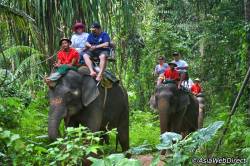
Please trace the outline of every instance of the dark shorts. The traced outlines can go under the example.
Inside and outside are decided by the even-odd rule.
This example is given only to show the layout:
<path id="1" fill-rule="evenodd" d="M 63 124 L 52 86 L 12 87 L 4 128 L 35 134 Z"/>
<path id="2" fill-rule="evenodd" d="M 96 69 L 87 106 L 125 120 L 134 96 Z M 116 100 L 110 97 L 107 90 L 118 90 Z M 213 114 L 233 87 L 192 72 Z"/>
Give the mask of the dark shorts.
<path id="1" fill-rule="evenodd" d="M 80 54 L 80 58 L 79 63 L 82 65 L 86 64 L 85 63 L 83 56 L 86 52 L 84 51 L 83 50 Z"/>
<path id="2" fill-rule="evenodd" d="M 96 50 L 92 51 L 88 50 L 84 53 L 90 56 L 91 57 L 98 57 L 102 54 L 103 54 L 107 57 L 110 56 L 110 51 L 106 50 Z"/>

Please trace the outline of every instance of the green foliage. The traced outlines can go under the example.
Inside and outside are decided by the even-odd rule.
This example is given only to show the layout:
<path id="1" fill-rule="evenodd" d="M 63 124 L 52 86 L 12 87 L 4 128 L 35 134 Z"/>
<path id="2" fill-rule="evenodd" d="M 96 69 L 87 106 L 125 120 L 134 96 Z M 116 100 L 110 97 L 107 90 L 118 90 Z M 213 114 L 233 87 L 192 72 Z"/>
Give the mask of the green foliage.
<path id="1" fill-rule="evenodd" d="M 42 91 L 38 91 L 35 96 L 36 96 L 29 104 L 25 109 L 23 109 L 22 115 L 20 118 L 20 127 L 15 130 L 15 132 L 16 132 L 23 136 L 27 138 L 36 140 L 35 137 L 41 135 L 47 134 L 48 114 L 48 104 L 49 106 L 48 99 L 44 96 L 47 96 L 47 91 L 40 90 Z"/>
<path id="2" fill-rule="evenodd" d="M 167 132 L 161 135 L 161 143 L 155 146 L 156 147 L 151 147 L 147 145 L 144 145 L 137 147 L 131 149 L 130 152 L 134 154 L 138 154 L 143 153 L 146 151 L 153 151 L 154 149 L 161 150 L 168 150 L 169 153 L 167 153 L 164 159 L 167 165 L 188 165 L 192 164 L 192 160 L 191 160 L 195 155 L 196 151 L 202 148 L 202 146 L 212 140 L 212 139 L 220 128 L 221 128 L 224 122 L 220 121 L 217 121 L 205 128 L 203 128 L 199 130 L 192 133 L 183 139 L 181 135 L 176 133 L 171 132 Z M 156 155 L 152 164 L 155 163 L 156 166 L 160 160 L 160 158 Z"/>
<path id="3" fill-rule="evenodd" d="M 137 160 L 133 159 L 129 159 L 125 158 L 124 154 L 112 154 L 108 156 L 103 159 L 98 159 L 91 157 L 87 158 L 93 162 L 92 166 L 109 166 L 113 165 L 118 166 L 141 166 L 141 163 Z"/>
<path id="4" fill-rule="evenodd" d="M 142 152 L 147 153 L 160 143 L 158 138 L 160 134 L 158 117 L 152 113 L 148 112 L 148 101 L 155 86 L 155 79 L 152 72 L 156 63 L 155 58 L 160 55 L 164 55 L 168 62 L 172 60 L 171 52 L 178 50 L 189 64 L 189 74 L 191 78 L 200 77 L 202 81 L 202 85 L 206 95 L 206 102 L 207 106 L 205 124 L 208 125 L 213 122 L 227 119 L 229 110 L 240 86 L 248 65 L 248 58 L 247 53 L 249 44 L 247 40 L 246 30 L 250 26 L 245 24 L 244 11 L 244 1 L 214 0 L 193 1 L 181 0 L 164 0 L 144 1 L 140 0 L 126 1 L 103 0 L 81 1 L 56 1 L 0 0 L 0 97 L 0 126 L 11 131 L 2 130 L 1 154 L 4 154 L 6 161 L 5 165 L 11 165 L 47 165 L 53 161 L 47 161 L 48 148 L 66 150 L 62 147 L 67 147 L 66 142 L 72 145 L 69 139 L 55 145 L 47 147 L 48 142 L 44 138 L 47 133 L 47 121 L 48 105 L 45 87 L 42 80 L 52 61 L 43 61 L 48 57 L 56 53 L 59 48 L 58 41 L 62 36 L 70 37 L 72 24 L 77 20 L 82 20 L 86 23 L 87 31 L 94 20 L 100 21 L 104 30 L 110 34 L 112 39 L 116 44 L 116 61 L 112 68 L 128 91 L 131 111 L 130 120 L 130 140 L 133 154 L 138 154 Z M 247 123 L 247 112 L 249 105 L 249 87 L 242 97 L 220 150 L 215 155 L 220 156 L 228 156 L 249 158 L 250 135 Z M 196 151 L 197 156 L 209 156 L 213 151 L 219 135 Z M 118 163 L 109 158 L 120 158 L 121 161 L 128 162 L 122 155 L 115 155 L 98 161 L 102 163 Z M 181 151 L 172 157 L 179 158 L 179 162 L 189 161 L 190 157 L 185 156 L 186 152 Z M 110 153 L 113 147 L 106 147 L 105 153 Z M 73 157 L 75 162 L 82 153 L 78 153 Z M 68 164 L 71 155 L 65 157 L 61 154 Z M 159 162 L 159 156 L 155 155 L 154 163 Z M 59 158 L 51 154 L 51 159 Z M 10 143 L 12 136 L 17 138 Z M 11 132 L 20 134 L 20 138 Z M 111 139 L 114 143 L 114 134 Z M 22 149 L 18 151 L 16 146 Z"/>
<path id="5" fill-rule="evenodd" d="M 6 128 L 13 128 L 11 129 L 18 127 L 20 124 L 20 120 L 22 112 L 23 112 L 24 106 L 20 99 L 18 98 L 13 97 L 5 98 L 1 98 L 0 96 L 0 126 L 4 126 Z"/>
<path id="6" fill-rule="evenodd" d="M 102 149 L 100 145 L 99 146 L 100 136 L 101 132 L 93 133 L 89 132 L 87 128 L 81 126 L 77 128 L 67 128 L 66 133 L 66 137 L 57 139 L 57 141 L 56 141 L 50 145 L 52 147 L 48 149 L 48 156 L 52 162 L 50 162 L 50 165 L 54 165 L 57 163 L 59 163 L 63 165 L 75 165 L 80 164 L 83 162 L 83 158 L 84 158 L 92 153 L 97 154 L 98 151 L 102 151 Z"/>
<path id="7" fill-rule="evenodd" d="M 159 124 L 158 115 L 154 114 L 150 112 L 145 112 L 137 110 L 138 111 L 133 111 L 131 112 L 130 121 L 130 138 L 131 142 L 130 145 L 133 146 L 144 144 L 150 144 L 155 145 L 159 143 L 159 141 L 158 137 L 160 134 L 160 129 Z"/>
<path id="8" fill-rule="evenodd" d="M 14 134 L 10 131 L 0 128 L 0 158 L 2 162 L 1 164 L 6 165 L 10 164 L 17 165 L 70 165 L 74 165 L 83 164 L 87 156 L 101 154 L 104 148 L 100 144 L 100 135 L 105 133 L 99 132 L 93 133 L 89 131 L 86 127 L 81 126 L 77 128 L 66 128 L 66 136 L 63 138 L 59 138 L 54 142 L 48 145 L 47 143 L 37 142 L 30 143 L 30 141 L 26 141 L 22 140 L 18 134 Z M 114 132 L 111 131 L 105 134 L 110 134 Z"/>
<path id="9" fill-rule="evenodd" d="M 23 150 L 25 145 L 24 144 L 20 139 L 20 136 L 17 134 L 13 134 L 11 131 L 7 130 L 3 130 L 1 127 L 0 130 L 0 165 L 5 164 L 11 163 L 11 157 L 12 159 L 14 158 L 18 155 L 19 151 L 21 151 Z"/>
<path id="10" fill-rule="evenodd" d="M 248 133 L 249 127 L 244 123 L 246 120 L 246 113 L 244 113 L 244 106 L 242 105 L 238 107 L 239 111 L 235 116 L 233 116 L 226 135 L 224 137 L 223 143 L 220 148 L 220 150 L 214 155 L 218 156 L 222 156 L 243 158 L 248 159 L 248 163 L 250 161 L 249 158 L 249 131 Z M 213 111 L 214 112 L 209 112 L 207 116 L 207 119 L 205 119 L 205 123 L 209 123 L 212 119 L 215 120 L 226 120 L 228 116 L 228 112 L 229 108 L 224 106 L 220 103 L 218 103 L 212 107 Z M 217 141 L 211 141 L 211 143 L 207 144 L 205 148 L 205 149 L 202 150 L 200 155 L 201 155 L 204 150 L 208 155 L 214 152 L 214 148 L 217 144 Z M 218 138 L 220 135 L 216 137 Z"/>

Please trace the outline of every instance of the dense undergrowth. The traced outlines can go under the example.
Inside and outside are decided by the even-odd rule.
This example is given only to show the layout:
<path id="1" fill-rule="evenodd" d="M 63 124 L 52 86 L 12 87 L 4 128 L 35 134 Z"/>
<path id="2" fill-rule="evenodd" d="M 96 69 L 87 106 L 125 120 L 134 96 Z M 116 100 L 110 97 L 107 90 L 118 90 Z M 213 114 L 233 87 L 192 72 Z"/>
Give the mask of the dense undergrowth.
<path id="1" fill-rule="evenodd" d="M 95 0 L 89 1 L 74 1 L 68 0 L 58 1 L 0 0 L 0 124 L 0 165 L 64 165 L 73 165 L 84 162 L 83 158 L 90 152 L 99 152 L 99 158 L 91 158 L 95 165 L 138 165 L 138 161 L 125 159 L 125 154 L 115 154 L 115 131 L 110 131 L 111 144 L 102 146 L 98 143 L 100 133 L 93 134 L 83 127 L 75 129 L 64 129 L 62 123 L 60 129 L 66 136 L 52 144 L 47 140 L 47 125 L 48 113 L 47 88 L 41 81 L 53 63 L 47 57 L 55 54 L 59 48 L 58 42 L 61 37 L 71 35 L 71 25 L 78 19 L 85 21 L 87 31 L 93 21 L 100 21 L 103 29 L 109 33 L 116 46 L 116 61 L 108 65 L 115 74 L 120 78 L 122 84 L 128 89 L 130 112 L 130 152 L 135 159 L 139 154 L 151 154 L 154 158 L 152 165 L 159 161 L 159 148 L 170 148 L 173 153 L 164 162 L 170 165 L 193 165 L 191 158 L 228 157 L 248 159 L 249 166 L 250 142 L 249 117 L 247 113 L 249 108 L 249 87 L 245 90 L 235 113 L 232 118 L 229 128 L 218 151 L 214 152 L 224 126 L 215 133 L 209 131 L 220 127 L 220 123 L 215 122 L 227 120 L 231 106 L 239 90 L 249 65 L 249 48 L 250 42 L 249 33 L 250 26 L 245 17 L 248 0 L 204 0 L 200 1 L 182 0 L 156 0 L 144 1 L 140 0 L 126 1 Z M 174 145 L 168 143 L 172 138 L 178 140 L 179 136 L 169 132 L 164 138 L 160 139 L 160 133 L 158 115 L 149 109 L 148 101 L 154 89 L 155 83 L 155 78 L 152 73 L 158 56 L 164 56 L 168 62 L 172 60 L 173 51 L 179 51 L 189 65 L 189 74 L 192 79 L 200 77 L 206 97 L 206 113 L 204 125 L 205 129 L 196 133 Z M 82 144 L 86 138 L 81 135 L 91 135 L 92 144 Z M 203 131 L 209 132 L 205 138 Z"/>
<path id="2" fill-rule="evenodd" d="M 1 126 L 0 131 L 0 160 L 2 165 L 53 165 L 60 162 L 63 165 L 76 165 L 76 163 L 84 163 L 83 158 L 88 156 L 91 153 L 99 153 L 98 158 L 88 158 L 96 164 L 119 163 L 124 165 L 133 163 L 139 165 L 137 159 L 126 159 L 124 155 L 115 153 L 115 135 L 116 131 L 110 131 L 109 134 L 111 138 L 111 144 L 102 146 L 98 142 L 100 133 L 91 133 L 86 128 L 82 127 L 75 129 L 69 128 L 65 131 L 66 137 L 61 138 L 53 143 L 49 142 L 47 138 L 47 125 L 48 103 L 46 94 L 46 90 L 42 90 L 31 96 L 27 94 L 26 98 L 22 98 L 18 97 L 18 92 L 12 97 L 1 97 L 0 110 L 1 117 L 0 122 Z M 165 162 L 169 164 L 192 164 L 192 158 L 207 157 L 215 156 L 220 157 L 226 156 L 229 157 L 249 159 L 250 132 L 244 122 L 246 119 L 241 106 L 237 114 L 233 118 L 229 130 L 219 151 L 213 154 L 213 151 L 218 139 L 221 135 L 221 132 L 211 134 L 211 138 L 205 138 L 204 136 L 209 136 L 209 132 L 207 130 L 203 137 L 201 133 L 194 134 L 173 146 L 168 145 L 169 143 L 168 139 L 178 139 L 180 136 L 173 135 L 167 136 L 164 145 L 164 140 L 160 139 L 159 122 L 157 113 L 149 110 L 130 110 L 130 148 L 129 152 L 134 155 L 151 153 L 154 157 L 153 163 L 157 163 L 159 160 L 160 149 L 168 147 L 174 152 Z M 229 107 L 219 103 L 213 103 L 215 99 L 210 100 L 213 104 L 206 113 L 205 122 L 204 126 L 208 126 L 217 121 L 225 121 L 228 116 Z M 199 140 L 203 143 L 195 145 Z M 196 150 L 189 151 L 192 146 Z M 196 142 L 189 141 L 196 138 Z M 213 134 L 217 135 L 212 139 Z M 27 98 L 30 98 L 29 102 L 27 102 Z"/>

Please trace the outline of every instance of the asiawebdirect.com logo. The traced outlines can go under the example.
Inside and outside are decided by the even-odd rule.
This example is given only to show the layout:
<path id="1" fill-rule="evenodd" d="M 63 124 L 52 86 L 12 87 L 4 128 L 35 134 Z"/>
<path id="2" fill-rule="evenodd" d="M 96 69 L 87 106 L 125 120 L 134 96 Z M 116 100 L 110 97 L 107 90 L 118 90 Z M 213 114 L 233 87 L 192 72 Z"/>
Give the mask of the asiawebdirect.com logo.
<path id="1" fill-rule="evenodd" d="M 246 163 L 246 159 L 234 158 L 226 157 L 222 157 L 220 158 L 193 158 L 192 161 L 195 165 L 195 163 L 200 164 L 242 164 Z"/>

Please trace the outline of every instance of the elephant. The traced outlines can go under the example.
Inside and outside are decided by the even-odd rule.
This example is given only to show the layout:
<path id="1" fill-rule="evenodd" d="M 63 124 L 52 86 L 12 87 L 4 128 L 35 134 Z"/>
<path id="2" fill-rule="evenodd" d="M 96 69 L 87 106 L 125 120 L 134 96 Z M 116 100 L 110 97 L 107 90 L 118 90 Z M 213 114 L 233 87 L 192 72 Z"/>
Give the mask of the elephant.
<path id="1" fill-rule="evenodd" d="M 176 83 L 174 82 L 168 82 L 170 83 L 162 84 L 157 86 L 154 95 L 151 97 L 150 102 L 151 108 L 152 108 L 156 109 L 159 113 L 160 123 L 160 130 L 161 134 L 165 133 L 166 132 L 173 132 L 177 133 L 182 134 L 183 138 L 188 134 L 198 129 L 198 112 L 199 108 L 197 99 L 191 93 L 178 89 Z"/>
<path id="2" fill-rule="evenodd" d="M 198 127 L 199 129 L 203 127 L 203 123 L 205 112 L 205 97 L 203 93 L 199 93 L 196 97 L 198 101 L 199 105 L 199 112 L 198 123 Z"/>
<path id="3" fill-rule="evenodd" d="M 96 81 L 88 74 L 89 72 L 86 68 L 81 71 L 81 67 L 77 72 L 72 70 L 68 71 L 63 77 L 58 80 L 57 84 L 54 88 L 50 88 L 48 93 L 49 95 L 50 109 L 48 119 L 48 133 L 49 139 L 54 140 L 59 137 L 59 126 L 62 119 L 64 119 L 65 127 L 77 127 L 81 124 L 88 127 L 93 132 L 106 130 L 107 129 L 117 128 L 117 137 L 123 151 L 129 150 L 129 118 L 128 97 L 126 92 L 119 83 L 113 84 L 112 88 L 107 89 L 102 87 L 101 85 L 97 85 Z"/>

